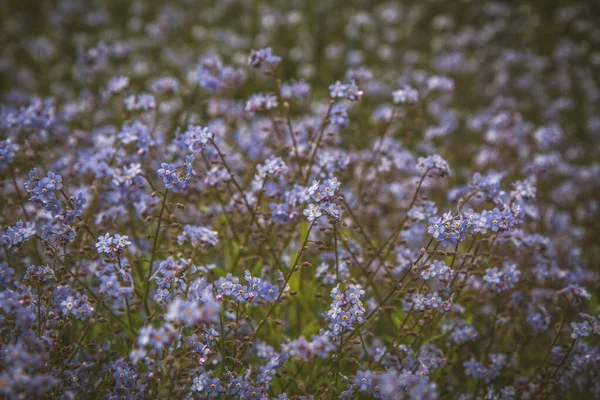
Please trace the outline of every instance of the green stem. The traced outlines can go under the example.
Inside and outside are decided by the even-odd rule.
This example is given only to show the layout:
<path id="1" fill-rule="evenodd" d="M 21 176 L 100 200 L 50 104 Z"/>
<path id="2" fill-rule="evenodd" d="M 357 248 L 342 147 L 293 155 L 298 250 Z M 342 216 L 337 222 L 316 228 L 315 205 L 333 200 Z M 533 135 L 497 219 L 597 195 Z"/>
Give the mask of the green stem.
<path id="1" fill-rule="evenodd" d="M 344 343 L 344 329 L 342 329 L 340 337 L 340 346 L 337 354 L 336 361 L 336 365 L 335 380 L 334 387 L 331 393 L 331 399 L 334 399 L 337 391 L 338 382 L 339 378 L 339 374 L 341 357 Z"/>
<path id="2" fill-rule="evenodd" d="M 316 155 L 321 144 L 325 129 L 328 124 L 332 108 L 335 102 L 334 100 L 331 100 L 326 114 L 322 121 L 321 125 L 319 129 L 319 135 L 316 142 L 315 147 L 310 158 L 310 161 L 307 166 L 306 175 L 304 179 L 304 186 L 307 186 L 311 174 L 311 170 L 313 165 L 316 158 Z"/>
<path id="3" fill-rule="evenodd" d="M 295 270 L 298 263 L 302 256 L 305 249 L 312 229 L 316 222 L 316 220 L 314 220 L 309 227 L 304 240 L 300 249 L 286 277 L 284 282 L 280 288 L 278 296 L 274 302 L 272 302 L 271 306 L 268 310 L 264 318 L 262 319 L 254 330 L 249 340 L 245 342 L 237 353 L 235 358 L 238 359 L 242 356 L 247 348 L 249 343 L 251 343 L 256 336 L 261 327 L 262 327 L 273 311 L 275 307 L 283 295 L 285 289 Z"/>
<path id="4" fill-rule="evenodd" d="M 340 281 L 339 272 L 339 260 L 338 251 L 337 236 L 337 232 L 336 223 L 333 224 L 334 242 L 334 250 L 335 258 L 336 278 L 336 282 L 338 285 Z"/>
<path id="5" fill-rule="evenodd" d="M 145 282 L 144 301 L 143 301 L 145 309 L 147 315 L 150 315 L 148 304 L 148 296 L 150 289 L 151 283 L 151 279 L 153 272 L 153 265 L 158 242 L 159 234 L 163 215 L 166 204 L 167 197 L 168 193 L 168 188 L 164 194 L 160 211 L 157 225 L 154 237 L 153 245 L 148 272 L 148 277 Z"/>
<path id="6" fill-rule="evenodd" d="M 23 212 L 26 218 L 29 219 L 29 216 L 27 211 L 25 207 L 24 201 L 20 190 L 17 183 L 15 173 L 13 168 L 11 164 L 8 164 L 11 177 L 19 202 Z"/>

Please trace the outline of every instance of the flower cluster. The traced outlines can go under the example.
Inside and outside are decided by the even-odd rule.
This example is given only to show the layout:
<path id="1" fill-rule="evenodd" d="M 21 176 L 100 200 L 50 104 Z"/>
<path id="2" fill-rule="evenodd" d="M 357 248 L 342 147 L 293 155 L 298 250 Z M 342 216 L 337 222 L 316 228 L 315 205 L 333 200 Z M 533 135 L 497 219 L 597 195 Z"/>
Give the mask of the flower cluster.
<path id="1" fill-rule="evenodd" d="M 396 90 L 392 92 L 393 102 L 396 104 L 400 104 L 404 103 L 413 104 L 417 103 L 419 100 L 419 95 L 418 91 L 413 88 L 409 86 L 405 86 L 400 89 Z"/>
<path id="2" fill-rule="evenodd" d="M 28 240 L 36 234 L 35 223 L 29 221 L 29 222 L 24 223 L 20 219 L 15 225 L 7 228 L 6 232 L 2 233 L 1 240 L 2 244 L 9 248 L 15 246 Z"/>
<path id="3" fill-rule="evenodd" d="M 62 182 L 62 176 L 49 171 L 45 177 L 39 178 L 37 175 L 39 171 L 35 169 L 29 172 L 29 180 L 25 183 L 25 188 L 30 194 L 30 200 L 33 202 L 42 206 L 54 216 L 60 215 L 62 212 L 62 206 L 61 202 L 57 197 L 55 191 L 59 191 L 63 187 Z"/>
<path id="4" fill-rule="evenodd" d="M 213 247 L 218 245 L 218 232 L 205 227 L 199 226 L 185 225 L 182 234 L 178 236 L 177 240 L 180 245 L 189 240 L 193 247 L 200 245 L 203 247 Z"/>
<path id="5" fill-rule="evenodd" d="M 12 143 L 10 139 L 0 141 L 0 168 L 4 168 L 8 165 L 12 163 L 16 152 L 18 151 L 18 146 Z"/>
<path id="6" fill-rule="evenodd" d="M 265 73 L 272 73 L 280 62 L 281 61 L 281 57 L 274 55 L 271 48 L 267 47 L 262 49 L 256 50 L 252 50 L 248 58 L 248 63 L 251 67 L 259 69 Z"/>
<path id="7" fill-rule="evenodd" d="M 174 141 L 181 150 L 197 153 L 204 149 L 209 142 L 214 138 L 214 133 L 210 131 L 209 127 L 204 127 L 193 125 L 189 125 L 186 131 L 182 134 Z"/>
<path id="8" fill-rule="evenodd" d="M 206 54 L 201 57 L 198 64 L 196 74 L 196 80 L 198 85 L 210 93 L 215 93 L 225 89 L 237 86 L 245 81 L 246 77 L 243 70 L 224 65 L 220 57 L 215 54 Z"/>
<path id="9" fill-rule="evenodd" d="M 110 233 L 106 233 L 104 236 L 100 236 L 95 246 L 98 253 L 110 254 L 122 252 L 124 249 L 132 244 L 128 236 L 122 236 L 117 234 L 113 237 Z"/>
<path id="10" fill-rule="evenodd" d="M 279 289 L 278 287 L 256 277 L 252 277 L 249 271 L 245 271 L 244 279 L 248 285 L 239 284 L 240 279 L 229 274 L 225 277 L 219 278 L 214 284 L 217 296 L 232 296 L 237 302 L 251 302 L 256 298 L 257 301 L 263 300 L 267 302 L 275 301 L 279 296 Z"/>
<path id="11" fill-rule="evenodd" d="M 341 218 L 341 209 L 337 203 L 335 195 L 341 184 L 335 177 L 326 180 L 322 185 L 320 181 L 314 181 L 312 185 L 307 190 L 309 197 L 316 203 L 309 203 L 307 208 L 302 212 L 309 222 L 314 221 L 323 215 L 325 215 L 334 221 L 339 221 Z"/>
<path id="12" fill-rule="evenodd" d="M 350 284 L 344 292 L 340 290 L 340 286 L 336 285 L 332 290 L 330 295 L 333 300 L 330 305 L 329 309 L 326 313 L 329 323 L 330 332 L 334 335 L 343 335 L 343 333 L 354 330 L 354 326 L 358 324 L 362 324 L 364 320 L 365 309 L 360 299 L 365 292 L 360 285 L 356 285 Z"/>
<path id="13" fill-rule="evenodd" d="M 483 280 L 488 283 L 493 291 L 498 292 L 503 292 L 514 288 L 519 281 L 520 272 L 515 264 L 508 264 L 507 266 L 506 264 L 500 272 L 497 267 L 486 270 L 484 275 Z"/>
<path id="14" fill-rule="evenodd" d="M 277 108 L 278 104 L 277 98 L 273 93 L 264 94 L 260 93 L 256 93 L 249 98 L 246 103 L 245 110 L 249 112 L 266 111 Z"/>
<path id="15" fill-rule="evenodd" d="M 335 83 L 329 86 L 330 96 L 332 99 L 341 98 L 346 99 L 350 101 L 356 101 L 360 100 L 361 96 L 363 95 L 363 91 L 359 90 L 359 89 L 355 81 L 349 83 L 343 84 L 339 81 L 336 81 Z"/>
<path id="16" fill-rule="evenodd" d="M 192 166 L 194 159 L 194 155 L 188 155 L 184 164 L 176 167 L 171 164 L 165 163 L 161 163 L 161 168 L 156 171 L 161 178 L 166 189 L 172 190 L 175 192 L 180 192 L 187 188 L 192 177 L 196 176 L 196 173 Z"/>

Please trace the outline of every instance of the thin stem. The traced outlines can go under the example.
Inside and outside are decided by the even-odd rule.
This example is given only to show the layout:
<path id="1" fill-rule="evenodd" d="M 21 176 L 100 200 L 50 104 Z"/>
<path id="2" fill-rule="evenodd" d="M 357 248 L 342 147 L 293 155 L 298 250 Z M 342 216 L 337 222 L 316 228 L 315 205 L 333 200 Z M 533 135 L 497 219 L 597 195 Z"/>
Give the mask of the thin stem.
<path id="1" fill-rule="evenodd" d="M 225 160 L 225 156 L 217 145 L 215 141 L 211 139 L 211 143 L 214 147 L 224 167 L 228 173 L 230 177 L 231 181 L 240 194 L 242 199 L 244 203 L 256 222 L 257 226 L 258 226 L 261 233 L 264 233 L 263 227 L 260 223 L 260 221 L 257 216 L 253 208 L 249 203 L 245 194 L 243 190 L 235 178 L 234 174 Z"/>
<path id="2" fill-rule="evenodd" d="M 41 338 L 42 334 L 41 324 L 42 326 L 41 317 L 41 285 L 38 281 L 37 286 L 37 295 L 38 293 L 37 302 L 37 320 L 38 330 L 37 335 L 38 333 L 38 338 Z"/>
<path id="3" fill-rule="evenodd" d="M 191 93 L 190 101 L 189 105 L 188 110 L 185 114 L 183 120 L 183 124 L 186 128 L 187 127 L 191 113 L 191 109 L 193 109 L 196 102 L 197 94 L 198 94 L 199 84 L 195 84 L 193 91 Z"/>
<path id="4" fill-rule="evenodd" d="M 339 260 L 338 251 L 337 236 L 337 232 L 336 223 L 333 224 L 334 242 L 334 250 L 335 258 L 336 278 L 336 283 L 340 284 L 339 283 L 340 281 L 339 272 Z"/>
<path id="5" fill-rule="evenodd" d="M 264 318 L 262 319 L 254 330 L 248 341 L 245 342 L 237 353 L 235 357 L 237 359 L 242 356 L 247 348 L 249 343 L 251 343 L 256 336 L 261 327 L 262 327 L 273 311 L 275 307 L 283 295 L 285 289 L 295 270 L 297 265 L 303 254 L 305 249 L 312 229 L 316 222 L 316 220 L 314 220 L 309 227 L 304 240 L 300 249 L 286 277 L 284 282 L 280 288 L 279 293 L 275 301 L 271 305 L 266 314 Z"/>
<path id="6" fill-rule="evenodd" d="M 382 263 L 370 277 L 369 283 L 372 284 L 373 282 L 373 278 L 377 273 L 383 264 L 384 262 L 384 257 L 380 257 L 381 251 L 383 249 L 377 249 L 371 241 L 369 236 L 347 202 L 344 197 L 339 197 L 345 206 L 351 217 L 356 224 L 360 232 L 365 239 L 367 244 L 371 250 L 375 252 L 376 256 Z M 386 269 L 385 271 L 391 279 L 393 279 L 393 275 Z M 368 271 L 368 265 L 366 268 L 362 268 L 364 271 Z M 368 273 L 364 274 L 368 276 Z M 386 243 L 390 242 L 388 240 Z"/>
<path id="7" fill-rule="evenodd" d="M 68 366 L 75 356 L 81 347 L 83 347 L 83 342 L 88 333 L 91 326 L 91 325 L 92 324 L 88 323 L 82 335 L 78 341 L 76 343 L 77 345 L 68 359 L 64 363 L 63 361 L 63 365 L 61 369 L 55 376 L 59 378 Z M 60 386 L 61 388 L 61 383 L 56 386 L 56 394 L 58 397 Z"/>
<path id="8" fill-rule="evenodd" d="M 433 168 L 428 168 L 425 172 L 421 177 L 418 183 L 417 187 L 409 205 L 407 209 L 407 214 L 401 222 L 396 230 L 378 249 L 375 255 L 368 261 L 366 265 L 366 269 L 368 269 L 374 260 L 378 258 L 382 251 L 389 245 L 394 242 L 401 232 L 409 218 L 408 213 L 412 208 L 416 202 L 419 193 L 425 178 L 427 175 Z M 382 262 L 371 275 L 368 282 L 374 281 L 373 280 L 383 265 Z M 387 252 L 383 257 L 384 260 L 394 247 L 390 247 Z"/>
<path id="9" fill-rule="evenodd" d="M 250 204 L 242 188 L 235 178 L 233 172 L 228 165 L 225 159 L 225 155 L 221 151 L 214 140 L 211 139 L 210 142 L 214 147 L 224 167 L 228 173 L 234 186 L 240 194 L 242 199 L 248 210 L 252 216 L 260 232 L 264 235 L 265 239 L 268 237 L 268 233 L 262 225 L 258 216 L 254 209 Z M 269 245 L 268 247 L 268 251 L 271 256 L 276 264 L 281 267 L 283 266 L 281 259 L 277 257 L 277 255 Z"/>
<path id="10" fill-rule="evenodd" d="M 331 399 L 333 399 L 337 390 L 339 375 L 341 356 L 343 348 L 344 342 L 344 329 L 342 329 L 340 337 L 340 346 L 337 355 L 336 359 L 336 363 L 335 382 L 334 387 L 331 393 Z"/>
<path id="11" fill-rule="evenodd" d="M 306 175 L 304 179 L 304 186 L 307 185 L 311 174 L 311 170 L 313 165 L 324 134 L 325 129 L 328 123 L 329 123 L 329 119 L 333 105 L 336 102 L 333 100 L 331 100 L 326 114 L 322 121 L 321 125 L 319 129 L 319 135 L 316 142 L 315 147 L 310 158 L 310 161 L 307 166 Z"/>
<path id="12" fill-rule="evenodd" d="M 300 164 L 300 157 L 294 131 L 292 125 L 291 120 L 289 114 L 289 105 L 285 103 L 287 106 L 284 106 L 286 109 L 285 115 L 288 128 L 293 147 L 294 153 L 296 157 L 299 166 Z"/>
<path id="13" fill-rule="evenodd" d="M 23 198 L 20 190 L 17 183 L 16 178 L 15 172 L 11 164 L 8 164 L 9 170 L 11 175 L 11 179 L 13 184 L 22 210 L 26 219 L 29 220 L 29 215 L 27 211 L 25 206 L 25 202 Z M 32 242 L 36 255 L 39 264 L 43 264 L 43 261 L 35 241 Z M 8 251 L 7 254 L 8 256 Z"/>
<path id="14" fill-rule="evenodd" d="M 17 183 L 15 173 L 13 168 L 11 164 L 9 163 L 8 165 L 14 187 L 21 207 L 24 214 L 27 219 L 29 219 L 29 215 L 25 207 L 24 201 Z"/>
<path id="15" fill-rule="evenodd" d="M 98 238 L 97 237 L 85 222 L 81 217 L 77 217 L 83 224 L 83 226 L 86 230 L 92 237 L 94 239 Z M 60 189 L 60 193 L 62 194 L 65 199 L 67 203 L 71 208 L 73 211 L 74 209 L 74 205 L 63 189 Z"/>
<path id="16" fill-rule="evenodd" d="M 567 319 L 567 313 L 565 313 L 559 327 L 553 340 L 547 352 L 543 362 L 540 367 L 535 370 L 532 376 L 533 379 L 541 367 L 542 371 L 542 376 L 545 374 L 546 366 L 551 354 L 552 349 L 556 344 L 560 338 L 561 332 L 566 323 Z M 573 299 L 569 301 L 567 308 L 570 310 Z"/>
<path id="17" fill-rule="evenodd" d="M 408 312 L 405 317 L 401 325 L 398 329 L 397 333 L 393 339 L 391 346 L 392 350 L 395 346 L 397 341 L 401 334 L 404 327 L 414 308 L 414 304 L 413 304 Z M 384 352 L 381 356 L 377 362 L 373 357 L 370 366 L 371 369 L 376 362 L 381 363 L 385 357 L 389 352 L 389 349 L 390 348 L 386 347 Z"/>
<path id="18" fill-rule="evenodd" d="M 154 237 L 153 246 L 150 260 L 148 277 L 145 282 L 144 301 L 143 301 L 147 316 L 150 315 L 148 304 L 148 296 L 150 288 L 150 283 L 153 272 L 153 265 L 155 257 L 158 241 L 162 218 L 166 203 L 168 193 L 168 189 L 166 189 L 164 194 L 160 211 L 157 225 Z"/>
<path id="19" fill-rule="evenodd" d="M 365 326 L 370 322 L 375 315 L 393 296 L 399 288 L 412 269 L 410 266 L 403 275 L 390 292 L 380 303 L 374 310 L 369 313 L 365 319 Z M 433 240 L 430 240 L 426 248 L 422 249 L 420 256 L 412 263 L 414 265 L 418 263 L 426 253 L 431 244 Z M 357 329 L 351 332 L 348 340 L 352 339 L 353 336 L 358 333 L 359 329 Z"/>
<path id="20" fill-rule="evenodd" d="M 568 358 L 572 351 L 577 341 L 577 338 L 574 338 L 568 350 L 563 358 L 559 364 L 556 368 L 551 376 L 546 382 L 536 393 L 536 394 L 541 393 L 543 393 L 544 390 L 549 383 L 551 383 L 550 387 L 550 391 L 552 390 L 555 384 L 551 382 L 557 374 L 560 369 L 564 364 Z"/>
<path id="21" fill-rule="evenodd" d="M 301 176 L 301 168 L 300 157 L 290 117 L 289 112 L 289 103 L 283 101 L 283 99 L 281 96 L 281 79 L 277 77 L 277 72 L 273 70 L 273 73 L 277 87 L 276 95 L 278 99 L 278 104 L 285 109 L 284 115 L 285 114 L 287 126 L 292 143 L 294 152 L 298 166 L 298 172 Z"/>
<path id="22" fill-rule="evenodd" d="M 67 271 L 72 277 L 74 279 L 103 307 L 104 307 L 119 324 L 135 336 L 136 336 L 136 333 L 131 326 L 129 326 L 116 315 L 111 308 L 106 305 L 100 297 L 96 295 L 88 285 L 77 277 L 63 261 L 59 260 L 62 265 L 65 266 Z"/>
<path id="23" fill-rule="evenodd" d="M 485 351 L 480 360 L 482 362 L 483 362 L 487 359 L 495 338 L 497 322 L 498 321 L 498 317 L 497 312 L 494 317 L 494 323 L 493 323 L 491 332 L 490 341 Z M 482 380 L 480 377 L 477 382 L 477 384 L 474 394 L 475 392 L 474 397 L 477 398 Z"/>

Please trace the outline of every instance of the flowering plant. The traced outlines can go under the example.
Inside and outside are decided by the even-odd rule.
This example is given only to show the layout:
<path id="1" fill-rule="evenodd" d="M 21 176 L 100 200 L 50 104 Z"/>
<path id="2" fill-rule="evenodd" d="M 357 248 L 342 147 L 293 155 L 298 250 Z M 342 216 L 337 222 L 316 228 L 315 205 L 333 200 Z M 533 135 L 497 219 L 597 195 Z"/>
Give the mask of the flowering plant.
<path id="1" fill-rule="evenodd" d="M 497 1 L 467 2 L 458 10 L 440 10 L 439 1 L 358 3 L 337 1 L 311 6 L 280 1 L 159 2 L 57 1 L 31 10 L 11 0 L 3 19 L 0 101 L 0 310 L 0 396 L 4 398 L 363 399 L 477 399 L 600 398 L 600 330 L 598 298 L 598 241 L 600 132 L 599 23 L 585 1 L 558 2 L 552 11 L 532 0 L 519 5 Z"/>

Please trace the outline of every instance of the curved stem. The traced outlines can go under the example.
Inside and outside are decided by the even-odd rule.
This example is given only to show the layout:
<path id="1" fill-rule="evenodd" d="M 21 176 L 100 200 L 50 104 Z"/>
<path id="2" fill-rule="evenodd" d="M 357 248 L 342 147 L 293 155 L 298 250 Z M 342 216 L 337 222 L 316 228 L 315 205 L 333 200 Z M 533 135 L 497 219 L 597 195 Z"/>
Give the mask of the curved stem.
<path id="1" fill-rule="evenodd" d="M 25 207 L 24 201 L 20 190 L 17 183 L 15 173 L 13 168 L 11 164 L 9 163 L 8 165 L 11 176 L 12 181 L 18 198 L 20 205 L 25 217 L 29 220 L 29 215 Z"/>
<path id="2" fill-rule="evenodd" d="M 341 358 L 344 342 L 344 331 L 343 327 L 341 332 L 340 339 L 340 346 L 337 355 L 336 359 L 336 363 L 335 382 L 334 387 L 331 393 L 331 399 L 334 399 L 337 389 L 339 377 L 340 364 Z"/>
<path id="3" fill-rule="evenodd" d="M 242 346 L 238 351 L 235 357 L 237 359 L 242 356 L 247 348 L 249 343 L 251 343 L 256 336 L 261 327 L 262 327 L 273 311 L 279 301 L 283 295 L 285 288 L 289 282 L 295 270 L 298 263 L 302 256 L 305 249 L 312 229 L 316 222 L 316 220 L 314 220 L 309 227 L 304 240 L 300 249 L 286 277 L 284 282 L 280 288 L 279 293 L 275 301 L 272 303 L 265 316 L 259 323 L 248 340 Z"/>
<path id="4" fill-rule="evenodd" d="M 150 315 L 148 304 L 148 296 L 150 288 L 150 284 L 151 278 L 153 274 L 153 264 L 157 247 L 161 224 L 162 218 L 166 204 L 167 197 L 168 193 L 168 189 L 166 189 L 164 194 L 160 211 L 157 225 L 154 237 L 153 245 L 148 272 L 148 278 L 145 283 L 144 299 L 143 301 L 147 316 Z"/>
<path id="5" fill-rule="evenodd" d="M 313 165 L 319 148 L 323 137 L 324 132 L 326 127 L 329 122 L 329 119 L 333 105 L 336 102 L 333 100 L 331 100 L 326 114 L 322 121 L 321 125 L 319 129 L 319 135 L 316 142 L 315 147 L 310 158 L 310 161 L 307 166 L 306 175 L 304 179 L 304 187 L 308 184 L 311 173 L 311 170 Z"/>
<path id="6" fill-rule="evenodd" d="M 337 232 L 336 223 L 333 224 L 334 242 L 334 249 L 335 259 L 336 279 L 336 283 L 340 284 L 339 283 L 340 281 L 339 270 L 339 260 L 338 251 L 337 236 Z"/>

